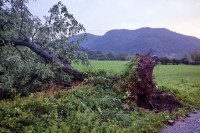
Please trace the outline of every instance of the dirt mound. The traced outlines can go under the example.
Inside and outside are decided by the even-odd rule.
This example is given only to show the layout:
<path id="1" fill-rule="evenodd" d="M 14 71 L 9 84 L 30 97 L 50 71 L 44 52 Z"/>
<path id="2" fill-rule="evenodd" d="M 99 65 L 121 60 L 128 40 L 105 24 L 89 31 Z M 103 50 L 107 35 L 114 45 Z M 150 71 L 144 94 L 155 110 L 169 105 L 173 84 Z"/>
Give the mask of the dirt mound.
<path id="1" fill-rule="evenodd" d="M 135 71 L 134 75 L 131 76 L 129 80 L 127 85 L 126 86 L 126 91 L 128 87 L 129 92 L 130 90 L 131 95 L 130 99 L 134 100 L 138 105 L 139 106 L 147 109 L 154 110 L 152 109 L 159 110 L 172 110 L 182 106 L 180 102 L 176 97 L 171 94 L 167 93 L 158 93 L 153 92 L 154 88 L 156 88 L 156 85 L 154 81 L 153 82 L 153 77 L 152 75 L 154 67 L 158 64 L 158 58 L 155 56 L 151 56 L 148 54 L 145 55 L 137 55 L 136 59 L 138 62 L 138 67 L 134 70 L 132 71 Z"/>
<path id="2" fill-rule="evenodd" d="M 137 102 L 138 106 L 148 109 L 153 110 L 153 109 L 162 111 L 167 110 L 169 110 L 170 111 L 179 107 L 181 107 L 181 104 L 179 100 L 173 95 L 169 93 L 150 93 L 149 95 L 141 96 L 141 94 L 138 98 L 138 101 Z"/>

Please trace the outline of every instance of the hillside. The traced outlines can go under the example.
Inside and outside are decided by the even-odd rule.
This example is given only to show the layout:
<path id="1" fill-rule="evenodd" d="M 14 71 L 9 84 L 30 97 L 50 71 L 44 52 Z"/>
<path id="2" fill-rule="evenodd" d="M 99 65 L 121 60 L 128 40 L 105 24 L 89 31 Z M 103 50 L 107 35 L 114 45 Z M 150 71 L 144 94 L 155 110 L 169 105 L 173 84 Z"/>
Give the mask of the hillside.
<path id="1" fill-rule="evenodd" d="M 132 30 L 128 30 L 124 29 L 118 30 L 111 30 L 102 36 L 97 36 L 92 34 L 88 34 L 88 39 L 82 42 L 80 45 L 91 50 L 99 50 L 103 52 L 103 53 L 107 53 L 111 51 L 115 53 L 115 54 L 119 54 L 121 52 L 128 53 L 126 54 L 134 55 L 137 53 L 146 53 L 152 50 L 153 54 L 154 54 L 160 57 L 165 56 L 172 58 L 174 57 L 177 58 L 182 58 L 185 53 L 196 52 L 200 52 L 200 39 L 190 36 L 183 35 L 169 30 L 164 28 L 140 28 L 142 29 Z M 81 36 L 81 34 L 72 38 L 75 39 Z"/>

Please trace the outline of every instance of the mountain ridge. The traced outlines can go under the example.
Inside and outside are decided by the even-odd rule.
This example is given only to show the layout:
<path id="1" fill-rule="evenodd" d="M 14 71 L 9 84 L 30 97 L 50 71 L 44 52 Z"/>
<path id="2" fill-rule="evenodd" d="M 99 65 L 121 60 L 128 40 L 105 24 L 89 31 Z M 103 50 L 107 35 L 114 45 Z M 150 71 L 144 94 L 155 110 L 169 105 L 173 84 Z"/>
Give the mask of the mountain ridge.
<path id="1" fill-rule="evenodd" d="M 165 28 L 155 28 L 146 27 L 134 30 L 122 29 L 117 29 L 111 30 L 107 32 L 103 35 L 102 36 L 94 35 L 89 33 L 88 35 L 88 39 L 80 43 L 80 46 L 87 48 L 90 50 L 99 50 L 103 52 L 104 53 L 112 52 L 116 54 L 118 54 L 122 52 L 131 55 L 135 55 L 136 53 L 140 53 L 142 54 L 151 51 L 156 55 L 159 57 L 163 57 L 165 56 L 171 58 L 181 58 L 186 54 L 193 52 L 200 52 L 200 39 L 192 36 L 185 35 L 171 31 Z M 74 39 L 81 36 L 81 33 L 73 38 Z"/>

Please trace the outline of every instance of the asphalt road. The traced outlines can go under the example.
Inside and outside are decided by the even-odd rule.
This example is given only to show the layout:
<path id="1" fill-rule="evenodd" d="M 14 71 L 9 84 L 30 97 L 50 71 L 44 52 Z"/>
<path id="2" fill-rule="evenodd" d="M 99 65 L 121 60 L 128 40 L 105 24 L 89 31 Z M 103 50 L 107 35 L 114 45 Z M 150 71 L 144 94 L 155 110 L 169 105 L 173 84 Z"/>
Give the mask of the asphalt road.
<path id="1" fill-rule="evenodd" d="M 162 133 L 200 133 L 200 111 L 196 111 L 196 113 L 194 113 L 190 114 L 190 117 L 185 118 L 184 121 L 178 121 L 172 126 L 168 126 L 164 128 L 161 132 Z"/>

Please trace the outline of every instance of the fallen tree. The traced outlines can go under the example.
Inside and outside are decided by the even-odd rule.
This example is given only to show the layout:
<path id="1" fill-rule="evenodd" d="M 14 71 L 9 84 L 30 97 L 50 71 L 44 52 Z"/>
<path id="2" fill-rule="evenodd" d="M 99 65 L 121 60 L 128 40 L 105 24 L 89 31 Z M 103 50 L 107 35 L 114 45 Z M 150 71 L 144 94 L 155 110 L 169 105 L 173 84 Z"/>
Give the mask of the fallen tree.
<path id="1" fill-rule="evenodd" d="M 60 59 L 57 57 L 56 56 L 53 52 L 48 52 L 38 47 L 32 42 L 22 40 L 18 40 L 10 41 L 5 40 L 4 42 L 2 41 L 0 41 L 0 45 L 2 46 L 7 44 L 10 43 L 14 45 L 15 47 L 18 46 L 24 46 L 29 48 L 38 55 L 42 57 L 51 62 L 60 63 L 58 64 L 62 65 L 62 70 L 68 74 L 73 76 L 73 79 L 76 80 L 83 81 L 83 80 L 85 76 L 84 74 L 71 67 L 71 65 L 67 63 L 65 63 Z"/>
<path id="2" fill-rule="evenodd" d="M 30 11 L 26 5 L 30 0 L 1 0 L 0 3 L 0 94 L 1 92 L 0 99 L 9 98 L 13 97 L 20 92 L 23 95 L 31 94 L 30 93 L 42 90 L 44 85 L 49 84 L 47 85 L 54 84 L 64 86 L 71 86 L 72 81 L 83 81 L 86 75 L 73 68 L 70 64 L 78 62 L 88 64 L 88 59 L 86 54 L 82 52 L 78 51 L 80 41 L 85 40 L 85 36 L 69 42 L 69 39 L 73 36 L 79 33 L 85 33 L 85 28 L 75 19 L 73 15 L 69 13 L 65 5 L 60 2 L 56 4 L 49 10 L 48 15 L 44 17 L 43 23 L 38 17 L 33 15 Z"/>
<path id="3" fill-rule="evenodd" d="M 18 46 L 21 46 L 29 48 L 32 51 L 43 58 L 48 62 L 58 63 L 61 67 L 64 72 L 72 76 L 74 80 L 83 80 L 85 75 L 71 67 L 72 61 L 77 60 L 82 60 L 88 58 L 84 54 L 75 50 L 79 47 L 79 43 L 83 38 L 78 39 L 78 40 L 67 43 L 68 39 L 78 33 L 85 30 L 82 24 L 78 23 L 76 19 L 74 18 L 72 14 L 69 14 L 67 8 L 60 1 L 49 10 L 49 16 L 45 16 L 46 21 L 43 25 L 39 18 L 32 15 L 27 6 L 28 0 L 15 0 L 11 1 L 3 0 L 0 5 L 0 50 L 6 45 L 10 45 L 14 47 L 22 56 L 26 56 Z"/>
<path id="4" fill-rule="evenodd" d="M 150 56 L 150 54 L 146 54 L 142 55 L 137 55 L 135 60 L 133 61 L 137 64 L 136 68 L 132 67 L 133 69 L 128 70 L 130 71 L 134 71 L 131 76 L 130 74 L 127 82 L 124 87 L 124 91 L 128 91 L 130 94 L 131 95 L 127 98 L 135 101 L 138 106 L 148 109 L 153 110 L 153 109 L 158 110 L 172 110 L 182 106 L 180 102 L 176 97 L 169 93 L 156 92 L 153 90 L 157 87 L 155 82 L 153 81 L 153 77 L 152 75 L 154 67 L 158 64 L 158 58 L 155 56 Z"/>

